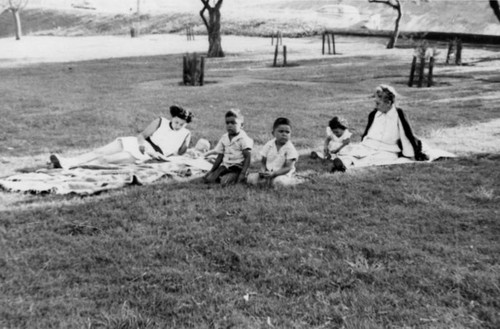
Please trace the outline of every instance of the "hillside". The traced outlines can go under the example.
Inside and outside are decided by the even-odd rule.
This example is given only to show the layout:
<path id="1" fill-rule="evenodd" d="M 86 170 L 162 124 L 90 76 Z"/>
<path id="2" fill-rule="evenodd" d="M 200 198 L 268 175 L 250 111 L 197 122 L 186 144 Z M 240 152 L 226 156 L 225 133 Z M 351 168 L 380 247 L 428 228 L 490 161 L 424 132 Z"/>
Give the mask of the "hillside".
<path id="1" fill-rule="evenodd" d="M 316 34 L 325 28 L 341 28 L 387 30 L 392 30 L 396 12 L 383 4 L 369 4 L 366 0 L 335 1 L 321 0 L 308 1 L 302 0 L 256 0 L 252 1 L 232 0 L 223 4 L 223 32 L 227 34 L 268 35 L 273 31 L 278 29 L 291 36 L 299 36 Z M 131 25 L 135 23 L 136 0 L 102 0 L 98 1 L 60 0 L 32 0 L 22 14 L 24 33 L 40 35 L 78 35 L 119 34 L 128 33 Z M 463 1 L 434 0 L 428 3 L 416 4 L 412 1 L 406 1 L 401 25 L 402 31 L 434 31 L 500 35 L 500 24 L 489 7 L 487 0 Z M 150 0 L 143 0 L 140 7 L 141 19 L 141 28 L 144 33 L 168 33 L 182 31 L 186 25 L 193 25 L 199 33 L 205 32 L 198 14 L 201 7 L 200 1 L 172 0 L 168 1 Z M 12 19 L 10 13 L 0 14 L 0 37 L 12 36 Z"/>

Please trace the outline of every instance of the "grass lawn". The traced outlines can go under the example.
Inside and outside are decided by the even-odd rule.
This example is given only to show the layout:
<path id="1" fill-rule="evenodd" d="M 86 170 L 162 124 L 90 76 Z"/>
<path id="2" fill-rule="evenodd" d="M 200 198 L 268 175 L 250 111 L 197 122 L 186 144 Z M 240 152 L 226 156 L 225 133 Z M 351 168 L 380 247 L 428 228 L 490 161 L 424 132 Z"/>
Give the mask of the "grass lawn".
<path id="1" fill-rule="evenodd" d="M 224 189 L 197 184 L 162 183 L 125 189 L 92 197 L 28 196 L 20 199 L 15 208 L 0 211 L 0 327 L 13 328 L 498 328 L 500 324 L 500 233 L 499 212 L 500 154 L 474 154 L 443 162 L 364 169 L 341 175 L 328 173 L 320 163 L 301 157 L 297 170 L 313 172 L 309 181 L 292 189 L 270 190 L 235 186 Z M 119 136 L 135 134 L 156 116 L 166 115 L 169 104 L 177 103 L 195 111 L 196 119 L 190 126 L 195 140 L 204 137 L 215 143 L 224 131 L 223 116 L 227 109 L 238 106 L 246 116 L 245 129 L 259 146 L 269 139 L 272 122 L 278 116 L 288 116 L 293 122 L 293 141 L 302 151 L 321 144 L 327 120 L 337 113 L 348 118 L 358 141 L 374 101 L 369 97 L 379 83 L 391 83 L 403 97 L 399 105 L 405 109 L 418 135 L 427 137 L 436 129 L 499 119 L 496 99 L 482 97 L 498 90 L 498 71 L 447 70 L 441 63 L 436 70 L 437 87 L 420 89 L 406 87 L 409 62 L 388 56 L 339 57 L 294 61 L 291 68 L 270 68 L 272 51 L 265 61 L 244 58 L 231 54 L 224 59 L 208 60 L 205 87 L 181 87 L 181 55 L 41 65 L 1 70 L 0 91 L 0 152 L 7 157 L 75 151 L 102 145 Z"/>

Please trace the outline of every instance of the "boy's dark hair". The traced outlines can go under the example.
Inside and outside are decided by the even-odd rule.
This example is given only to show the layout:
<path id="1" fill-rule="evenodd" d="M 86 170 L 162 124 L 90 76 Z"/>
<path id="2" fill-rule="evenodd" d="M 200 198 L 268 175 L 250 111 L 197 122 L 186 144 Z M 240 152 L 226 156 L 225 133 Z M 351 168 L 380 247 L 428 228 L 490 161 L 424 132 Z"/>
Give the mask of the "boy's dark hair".
<path id="1" fill-rule="evenodd" d="M 276 119 L 273 125 L 273 131 L 280 125 L 286 125 L 291 126 L 291 123 L 289 119 L 284 117 L 280 117 Z"/>
<path id="2" fill-rule="evenodd" d="M 330 129 L 336 129 L 338 128 L 346 130 L 348 125 L 347 120 L 337 116 L 334 116 L 329 122 L 328 126 L 329 124 Z"/>
<path id="3" fill-rule="evenodd" d="M 244 121 L 244 117 L 239 109 L 231 109 L 225 113 L 225 118 L 230 117 L 234 117 L 240 120 L 242 124 Z"/>
<path id="4" fill-rule="evenodd" d="M 194 117 L 193 113 L 189 111 L 184 109 L 181 107 L 177 105 L 172 105 L 170 108 L 170 113 L 172 117 L 177 117 L 184 120 L 188 123 L 190 123 L 191 122 L 193 117 Z"/>

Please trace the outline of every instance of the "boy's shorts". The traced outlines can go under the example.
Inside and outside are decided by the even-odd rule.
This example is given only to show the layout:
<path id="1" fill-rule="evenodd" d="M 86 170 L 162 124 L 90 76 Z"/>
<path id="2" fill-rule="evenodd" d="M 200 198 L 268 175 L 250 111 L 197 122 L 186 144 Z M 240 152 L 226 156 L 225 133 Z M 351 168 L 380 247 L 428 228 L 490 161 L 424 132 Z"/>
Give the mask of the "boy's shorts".
<path id="1" fill-rule="evenodd" d="M 224 185 L 235 183 L 239 176 L 242 170 L 242 167 L 238 166 L 233 166 L 227 167 L 222 165 L 211 174 L 210 175 L 207 179 L 208 182 L 215 182 L 219 183 L 219 182 Z"/>

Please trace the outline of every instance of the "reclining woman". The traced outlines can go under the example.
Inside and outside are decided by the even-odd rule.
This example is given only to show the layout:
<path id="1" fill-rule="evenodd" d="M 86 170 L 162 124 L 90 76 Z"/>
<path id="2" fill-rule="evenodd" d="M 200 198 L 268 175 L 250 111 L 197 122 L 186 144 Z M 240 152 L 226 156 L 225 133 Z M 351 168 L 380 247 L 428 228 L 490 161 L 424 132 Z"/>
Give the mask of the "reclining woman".
<path id="1" fill-rule="evenodd" d="M 181 155 L 185 153 L 189 146 L 191 138 L 191 133 L 185 126 L 192 121 L 193 115 L 190 111 L 186 110 L 179 106 L 174 105 L 170 107 L 171 120 L 161 117 L 154 120 L 137 136 L 119 137 L 112 142 L 104 146 L 86 153 L 73 157 L 64 157 L 54 154 L 50 156 L 50 161 L 54 168 L 59 168 L 68 169 L 83 165 L 97 165 L 116 164 L 141 163 L 153 159 L 164 160 L 171 155 Z"/>
<path id="2" fill-rule="evenodd" d="M 375 165 L 391 164 L 397 162 L 399 157 L 403 157 L 419 161 L 427 160 L 427 156 L 422 151 L 422 144 L 420 140 L 416 138 L 406 117 L 402 109 L 396 107 L 396 99 L 397 95 L 395 89 L 388 85 L 379 85 L 375 91 L 375 109 L 368 115 L 368 122 L 360 144 L 356 145 L 344 155 L 339 156 L 333 160 L 334 163 L 332 171 L 344 171 L 348 168 L 353 166 L 357 167 Z"/>

